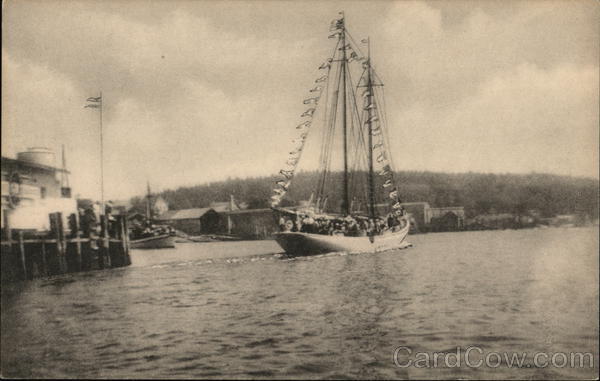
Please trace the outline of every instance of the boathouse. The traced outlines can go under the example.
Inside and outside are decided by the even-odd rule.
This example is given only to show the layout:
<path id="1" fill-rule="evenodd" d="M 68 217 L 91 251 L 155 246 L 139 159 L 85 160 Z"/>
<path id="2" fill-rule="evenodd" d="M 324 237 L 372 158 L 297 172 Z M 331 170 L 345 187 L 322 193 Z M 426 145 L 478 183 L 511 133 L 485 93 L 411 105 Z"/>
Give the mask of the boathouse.
<path id="1" fill-rule="evenodd" d="M 220 232 L 221 216 L 212 208 L 191 208 L 193 209 L 171 210 L 166 212 L 156 217 L 155 220 L 161 224 L 166 224 L 189 235 L 214 234 Z"/>
<path id="2" fill-rule="evenodd" d="M 270 238 L 271 234 L 278 231 L 278 227 L 274 220 L 273 211 L 269 208 L 263 209 L 250 209 L 229 211 L 221 213 L 222 219 L 222 226 L 226 228 L 226 234 L 245 239 L 263 239 Z"/>
<path id="3" fill-rule="evenodd" d="M 452 207 L 429 208 L 427 212 L 427 218 L 430 231 L 455 231 L 464 229 L 465 212 L 462 206 Z"/>
<path id="4" fill-rule="evenodd" d="M 410 214 L 411 220 L 411 232 L 421 232 L 425 230 L 430 221 L 429 218 L 429 211 L 431 208 L 428 202 L 406 202 L 401 204 L 405 211 Z"/>

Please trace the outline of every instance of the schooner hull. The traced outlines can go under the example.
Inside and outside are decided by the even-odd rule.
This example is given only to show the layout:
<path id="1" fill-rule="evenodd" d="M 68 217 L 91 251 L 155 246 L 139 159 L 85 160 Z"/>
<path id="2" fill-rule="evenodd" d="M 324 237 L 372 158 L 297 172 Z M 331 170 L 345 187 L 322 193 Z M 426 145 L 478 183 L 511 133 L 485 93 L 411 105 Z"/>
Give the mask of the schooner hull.
<path id="1" fill-rule="evenodd" d="M 353 237 L 338 235 L 327 235 L 293 232 L 283 232 L 274 234 L 274 238 L 287 254 L 295 256 L 304 256 L 315 255 L 333 252 L 376 252 L 404 248 L 410 245 L 404 241 L 409 230 L 409 226 L 408 222 L 400 231 L 385 233 L 381 235 L 374 236 L 373 243 L 368 236 L 357 237 Z"/>

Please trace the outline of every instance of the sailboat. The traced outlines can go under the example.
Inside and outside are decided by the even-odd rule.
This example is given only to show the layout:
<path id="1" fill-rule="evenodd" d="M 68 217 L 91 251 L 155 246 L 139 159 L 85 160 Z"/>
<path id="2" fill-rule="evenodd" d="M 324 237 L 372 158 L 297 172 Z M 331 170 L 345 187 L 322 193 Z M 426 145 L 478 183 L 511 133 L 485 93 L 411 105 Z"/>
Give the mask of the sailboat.
<path id="1" fill-rule="evenodd" d="M 367 48 L 366 56 L 346 27 L 343 12 L 339 12 L 341 16 L 331 22 L 329 38 L 337 39 L 332 55 L 318 68 L 322 71 L 303 103 L 309 108 L 301 115 L 302 121 L 296 128 L 301 136 L 293 141 L 294 146 L 273 192 L 271 206 L 279 220 L 281 231 L 274 234 L 274 238 L 287 254 L 295 256 L 322 254 L 330 252 L 374 252 L 405 248 L 411 245 L 404 241 L 411 227 L 408 218 L 403 209 L 393 177 L 392 159 L 388 149 L 389 139 L 385 125 L 386 120 L 383 84 L 372 65 L 369 39 L 360 40 Z M 281 202 L 291 186 L 310 132 L 316 125 L 322 125 L 321 146 L 319 161 L 319 176 L 310 200 L 302 207 L 281 207 Z M 339 179 L 332 170 L 332 159 L 336 147 L 342 152 L 343 178 Z M 340 192 L 339 184 L 333 184 L 332 188 L 342 194 L 338 210 L 335 204 L 336 197 L 330 193 L 327 186 L 340 179 L 343 185 Z M 367 205 L 366 211 L 356 205 Z"/>
<path id="2" fill-rule="evenodd" d="M 145 226 L 142 226 L 132 232 L 130 243 L 131 248 L 138 249 L 152 249 L 175 248 L 175 232 L 170 226 L 154 224 L 154 220 L 152 215 L 150 183 L 147 184 L 146 207 L 146 221 L 144 222 Z"/>

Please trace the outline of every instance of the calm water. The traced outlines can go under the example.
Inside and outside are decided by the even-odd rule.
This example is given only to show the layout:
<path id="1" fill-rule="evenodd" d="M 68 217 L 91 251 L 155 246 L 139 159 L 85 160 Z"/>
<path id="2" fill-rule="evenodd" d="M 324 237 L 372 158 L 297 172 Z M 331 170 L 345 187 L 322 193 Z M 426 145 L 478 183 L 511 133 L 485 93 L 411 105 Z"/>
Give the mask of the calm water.
<path id="1" fill-rule="evenodd" d="M 375 254 L 345 255 L 338 253 L 325 256 L 292 260 L 283 258 L 277 245 L 271 241 L 195 244 L 180 244 L 176 250 L 133 251 L 131 267 L 41 280 L 3 290 L 1 318 L 1 368 L 3 376 L 30 377 L 93 377 L 366 378 L 594 378 L 598 371 L 598 228 L 588 228 L 449 233 L 408 236 L 414 247 L 400 251 Z M 549 352 L 593 352 L 595 368 L 535 367 L 530 357 L 522 368 L 496 367 L 398 368 L 393 361 L 394 348 L 405 346 L 416 352 L 453 351 L 475 345 L 487 352 Z"/>

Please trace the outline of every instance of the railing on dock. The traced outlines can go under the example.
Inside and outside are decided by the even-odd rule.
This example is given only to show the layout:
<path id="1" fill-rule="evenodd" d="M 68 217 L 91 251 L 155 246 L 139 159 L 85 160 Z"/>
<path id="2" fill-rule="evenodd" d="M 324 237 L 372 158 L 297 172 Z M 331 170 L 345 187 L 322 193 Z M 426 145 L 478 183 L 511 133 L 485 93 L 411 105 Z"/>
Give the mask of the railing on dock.
<path id="1" fill-rule="evenodd" d="M 73 214 L 68 217 L 69 226 L 64 226 L 62 213 L 53 213 L 49 215 L 50 225 L 50 231 L 44 232 L 11 228 L 5 215 L 1 244 L 1 270 L 2 282 L 24 280 L 75 272 L 121 267 L 130 265 L 128 228 L 126 215 L 113 216 L 110 220 L 105 216 L 100 216 L 100 230 L 99 235 L 95 228 L 81 224 L 78 214 Z"/>

